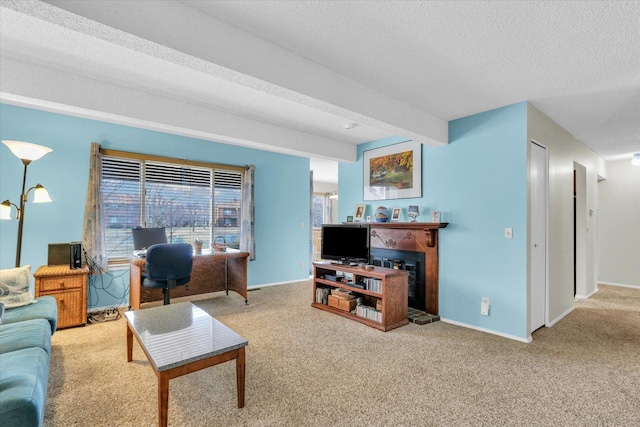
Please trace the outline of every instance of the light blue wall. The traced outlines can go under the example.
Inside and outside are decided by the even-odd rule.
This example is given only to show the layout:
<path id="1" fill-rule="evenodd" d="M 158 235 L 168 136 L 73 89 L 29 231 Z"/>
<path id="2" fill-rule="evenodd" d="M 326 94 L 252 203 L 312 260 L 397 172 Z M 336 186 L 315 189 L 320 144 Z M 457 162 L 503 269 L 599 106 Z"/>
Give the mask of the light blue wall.
<path id="1" fill-rule="evenodd" d="M 0 140 L 11 139 L 36 143 L 50 147 L 54 150 L 28 167 L 27 182 L 29 187 L 42 182 L 55 202 L 39 205 L 28 202 L 23 236 L 22 265 L 31 265 L 33 270 L 47 263 L 47 244 L 81 240 L 88 173 L 89 148 L 92 141 L 100 143 L 104 148 L 234 165 L 255 164 L 256 260 L 249 263 L 248 278 L 249 286 L 308 279 L 309 264 L 309 159 L 185 137 L 3 104 L 0 104 Z M 128 301 L 128 270 L 113 271 L 91 283 L 89 307 L 105 307 Z M 22 176 L 22 164 L 5 145 L 0 145 L 0 199 L 18 203 Z M 0 268 L 14 267 L 17 229 L 17 221 L 0 221 Z"/>
<path id="2" fill-rule="evenodd" d="M 417 221 L 429 222 L 431 210 L 441 210 L 443 217 L 442 221 L 451 223 L 447 228 L 440 230 L 439 249 L 439 304 L 441 317 L 469 325 L 520 338 L 527 338 L 527 287 L 526 260 L 527 206 L 527 108 L 525 102 L 449 122 L 449 145 L 436 148 L 423 146 L 423 198 L 368 202 L 367 216 L 379 205 L 403 208 L 401 221 L 407 221 L 406 211 L 407 205 L 419 205 L 421 215 Z M 351 164 L 341 164 L 339 168 L 339 219 L 344 222 L 347 215 L 353 215 L 354 205 L 363 202 L 363 151 L 404 141 L 400 136 L 359 145 L 358 150 L 358 162 Z M 481 297 L 491 298 L 491 316 L 480 316 Z M 504 227 L 513 227 L 513 239 L 504 239 Z"/>

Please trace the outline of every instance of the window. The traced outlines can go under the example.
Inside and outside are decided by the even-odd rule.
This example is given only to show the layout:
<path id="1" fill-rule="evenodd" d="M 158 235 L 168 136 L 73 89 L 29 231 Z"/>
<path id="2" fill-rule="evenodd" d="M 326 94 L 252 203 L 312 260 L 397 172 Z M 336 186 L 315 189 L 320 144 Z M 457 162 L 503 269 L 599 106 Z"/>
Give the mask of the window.
<path id="1" fill-rule="evenodd" d="M 203 247 L 208 248 L 214 240 L 219 242 L 224 241 L 231 248 L 239 249 L 242 200 L 243 168 L 202 163 L 185 164 L 185 161 L 160 158 L 147 159 L 134 153 L 112 152 L 104 150 L 102 161 L 102 197 L 106 228 L 107 253 L 110 261 L 124 260 L 133 250 L 131 228 L 139 226 L 146 227 L 165 227 L 168 242 L 173 243 L 185 242 L 190 243 L 197 239 L 203 241 Z"/>
<path id="2" fill-rule="evenodd" d="M 312 228 L 320 228 L 325 221 L 325 213 L 324 215 L 325 207 L 325 198 L 323 194 L 319 193 L 312 193 Z"/>
<path id="3" fill-rule="evenodd" d="M 332 223 L 332 217 L 331 210 L 332 212 L 331 200 L 328 195 L 328 193 L 315 193 L 315 191 L 312 195 L 312 226 L 314 229 L 321 228 L 322 224 Z"/>

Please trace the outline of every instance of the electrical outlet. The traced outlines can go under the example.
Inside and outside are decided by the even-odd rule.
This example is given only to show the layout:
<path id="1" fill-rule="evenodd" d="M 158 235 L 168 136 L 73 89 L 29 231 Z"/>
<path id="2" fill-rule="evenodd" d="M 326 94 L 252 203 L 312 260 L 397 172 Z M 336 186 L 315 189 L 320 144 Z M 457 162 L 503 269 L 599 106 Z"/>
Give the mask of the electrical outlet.
<path id="1" fill-rule="evenodd" d="M 504 237 L 507 239 L 512 239 L 513 237 L 513 231 L 512 227 L 506 227 L 504 231 Z"/>
<path id="2" fill-rule="evenodd" d="M 481 315 L 487 316 L 489 315 L 490 303 L 490 299 L 486 297 L 482 297 L 481 308 Z"/>
<path id="3" fill-rule="evenodd" d="M 118 316 L 118 312 L 116 311 L 109 311 L 104 314 L 104 320 L 107 321 L 116 320 Z"/>

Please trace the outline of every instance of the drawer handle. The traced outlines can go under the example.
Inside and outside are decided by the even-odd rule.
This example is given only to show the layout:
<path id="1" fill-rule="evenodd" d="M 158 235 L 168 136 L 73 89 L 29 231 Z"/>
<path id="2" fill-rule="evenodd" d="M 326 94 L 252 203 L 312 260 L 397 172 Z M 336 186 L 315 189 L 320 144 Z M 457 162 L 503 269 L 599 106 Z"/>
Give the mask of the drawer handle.
<path id="1" fill-rule="evenodd" d="M 60 288 L 61 287 L 64 287 L 65 283 L 65 282 L 61 280 L 59 283 Z"/>

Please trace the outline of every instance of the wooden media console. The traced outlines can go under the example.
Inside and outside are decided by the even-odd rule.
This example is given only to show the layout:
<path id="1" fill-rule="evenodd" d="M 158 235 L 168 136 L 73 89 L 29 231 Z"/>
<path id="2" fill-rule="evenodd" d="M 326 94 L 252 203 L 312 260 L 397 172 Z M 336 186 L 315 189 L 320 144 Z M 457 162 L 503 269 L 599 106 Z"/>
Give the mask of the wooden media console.
<path id="1" fill-rule="evenodd" d="M 382 331 L 387 331 L 409 323 L 408 318 L 407 294 L 408 284 L 407 279 L 408 275 L 407 271 L 378 267 L 367 269 L 356 266 L 350 266 L 325 262 L 314 263 L 313 300 L 312 306 L 359 322 Z M 337 280 L 338 272 L 351 279 L 349 282 Z M 359 301 L 358 306 L 350 301 L 354 300 Z"/>

